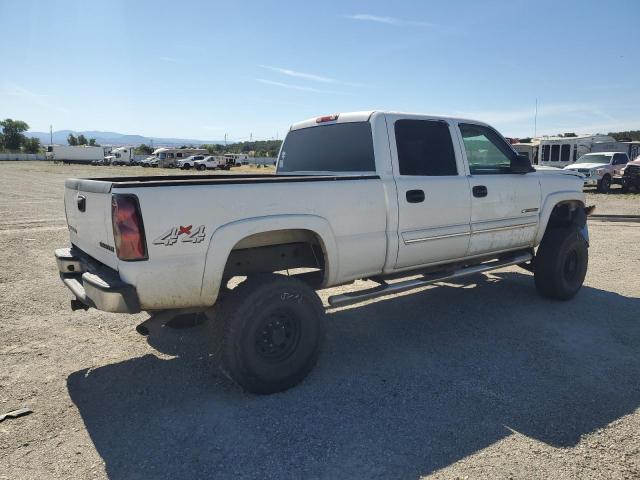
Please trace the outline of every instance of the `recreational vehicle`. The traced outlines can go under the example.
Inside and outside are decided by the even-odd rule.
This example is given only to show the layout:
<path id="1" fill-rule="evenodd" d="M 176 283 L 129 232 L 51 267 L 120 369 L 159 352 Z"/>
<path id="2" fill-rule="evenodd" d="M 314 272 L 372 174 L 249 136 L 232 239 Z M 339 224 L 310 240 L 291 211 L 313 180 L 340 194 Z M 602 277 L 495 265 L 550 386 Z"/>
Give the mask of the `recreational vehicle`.
<path id="1" fill-rule="evenodd" d="M 547 166 L 562 167 L 574 163 L 577 159 L 586 154 L 596 150 L 593 148 L 598 148 L 600 152 L 609 152 L 618 151 L 618 143 L 612 136 L 595 134 L 596 135 L 581 135 L 573 137 L 544 137 L 540 138 L 539 152 L 539 164 Z"/>

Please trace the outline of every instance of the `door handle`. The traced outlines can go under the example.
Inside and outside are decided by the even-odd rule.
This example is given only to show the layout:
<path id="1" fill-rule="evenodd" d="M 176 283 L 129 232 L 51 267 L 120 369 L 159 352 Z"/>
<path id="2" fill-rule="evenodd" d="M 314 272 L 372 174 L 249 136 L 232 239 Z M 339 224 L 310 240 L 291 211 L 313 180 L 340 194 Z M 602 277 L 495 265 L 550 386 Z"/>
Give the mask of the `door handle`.
<path id="1" fill-rule="evenodd" d="M 479 198 L 486 197 L 488 193 L 487 187 L 483 185 L 477 185 L 472 188 L 472 190 L 473 196 Z"/>
<path id="2" fill-rule="evenodd" d="M 412 203 L 420 203 L 424 201 L 425 199 L 425 195 L 423 190 L 409 190 L 406 192 L 406 196 L 407 202 Z"/>

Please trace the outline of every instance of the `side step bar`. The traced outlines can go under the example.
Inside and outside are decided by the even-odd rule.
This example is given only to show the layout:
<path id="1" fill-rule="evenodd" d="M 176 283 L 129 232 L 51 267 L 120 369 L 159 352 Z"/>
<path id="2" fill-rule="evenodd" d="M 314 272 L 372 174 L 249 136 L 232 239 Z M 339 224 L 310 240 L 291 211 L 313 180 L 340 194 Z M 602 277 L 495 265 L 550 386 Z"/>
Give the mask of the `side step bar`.
<path id="1" fill-rule="evenodd" d="M 420 279 L 409 280 L 391 284 L 383 283 L 380 286 L 365 290 L 330 296 L 328 300 L 331 307 L 341 307 L 352 304 L 361 302 L 382 296 L 394 294 L 440 282 L 455 279 L 466 276 L 531 261 L 533 257 L 532 253 L 526 252 L 498 260 L 494 260 L 476 265 L 465 267 L 445 273 L 438 273 L 430 275 L 426 274 Z"/>

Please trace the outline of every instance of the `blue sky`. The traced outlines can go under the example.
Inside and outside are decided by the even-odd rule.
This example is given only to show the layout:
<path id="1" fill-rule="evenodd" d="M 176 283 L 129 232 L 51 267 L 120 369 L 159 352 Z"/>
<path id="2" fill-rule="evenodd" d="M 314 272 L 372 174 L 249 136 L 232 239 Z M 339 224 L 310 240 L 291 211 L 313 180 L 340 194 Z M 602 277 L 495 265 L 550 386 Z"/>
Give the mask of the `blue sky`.
<path id="1" fill-rule="evenodd" d="M 640 129 L 640 0 L 588 1 L 371 1 L 224 1 L 112 1 L 0 0 L 2 74 L 0 78 L 0 117 L 22 118 L 35 130 L 61 129 L 100 130 L 155 136 L 221 139 L 226 132 L 231 140 L 282 137 L 290 123 L 313 116 L 344 111 L 384 109 L 465 116 L 491 122 L 507 136 L 533 135 L 534 100 L 538 97 L 538 134 Z"/>

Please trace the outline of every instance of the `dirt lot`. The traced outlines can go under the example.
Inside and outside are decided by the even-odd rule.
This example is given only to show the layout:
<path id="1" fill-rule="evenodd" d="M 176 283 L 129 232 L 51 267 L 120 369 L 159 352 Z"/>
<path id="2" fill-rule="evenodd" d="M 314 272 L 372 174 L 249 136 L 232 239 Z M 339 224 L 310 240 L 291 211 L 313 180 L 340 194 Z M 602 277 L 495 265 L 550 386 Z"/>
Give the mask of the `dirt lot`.
<path id="1" fill-rule="evenodd" d="M 411 478 L 640 478 L 640 224 L 591 222 L 590 266 L 585 286 L 573 302 L 551 302 L 537 297 L 530 273 L 513 268 L 379 300 L 327 313 L 328 335 L 320 363 L 304 383 L 287 392 L 266 397 L 249 396 L 210 371 L 201 325 L 190 329 L 156 328 L 145 339 L 133 328 L 149 316 L 143 313 L 135 316 L 69 311 L 70 294 L 58 279 L 52 250 L 68 243 L 61 195 L 65 177 L 149 173 L 141 168 L 76 167 L 0 162 L 0 312 L 0 413 L 28 405 L 35 413 L 0 423 L 0 479 L 99 478 Z M 640 195 L 588 195 L 600 213 L 639 213 Z"/>

